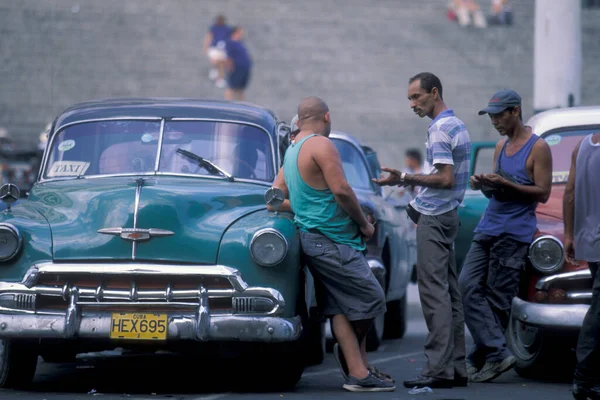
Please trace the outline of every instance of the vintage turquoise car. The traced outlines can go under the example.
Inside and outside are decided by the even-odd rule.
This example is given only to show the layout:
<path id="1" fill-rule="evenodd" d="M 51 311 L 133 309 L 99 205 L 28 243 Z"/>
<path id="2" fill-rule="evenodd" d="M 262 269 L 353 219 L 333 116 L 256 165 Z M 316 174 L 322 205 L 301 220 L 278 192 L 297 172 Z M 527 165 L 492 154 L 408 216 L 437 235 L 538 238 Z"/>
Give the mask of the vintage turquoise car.
<path id="1" fill-rule="evenodd" d="M 246 369 L 243 377 L 282 387 L 294 386 L 304 370 L 305 338 L 309 335 L 306 288 L 299 260 L 299 241 L 291 215 L 266 211 L 265 196 L 282 161 L 280 141 L 287 132 L 285 124 L 269 109 L 244 103 L 179 99 L 146 99 L 111 99 L 81 103 L 66 109 L 52 124 L 39 175 L 27 198 L 11 206 L 18 193 L 14 185 L 4 185 L 0 197 L 8 206 L 0 215 L 0 387 L 24 387 L 33 379 L 39 354 L 47 361 L 72 360 L 77 353 L 119 347 L 153 349 L 214 349 L 220 346 L 243 347 L 243 353 L 257 354 L 270 367 L 267 375 L 260 368 Z"/>

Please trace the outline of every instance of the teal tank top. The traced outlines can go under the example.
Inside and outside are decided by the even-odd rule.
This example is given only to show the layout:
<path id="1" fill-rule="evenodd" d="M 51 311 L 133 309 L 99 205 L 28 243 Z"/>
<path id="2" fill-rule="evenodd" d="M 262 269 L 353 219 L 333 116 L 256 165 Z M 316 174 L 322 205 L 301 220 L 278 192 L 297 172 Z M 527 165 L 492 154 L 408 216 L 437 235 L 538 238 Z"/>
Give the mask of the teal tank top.
<path id="1" fill-rule="evenodd" d="M 295 216 L 294 220 L 299 229 L 308 232 L 318 231 L 336 243 L 350 246 L 360 251 L 364 250 L 366 246 L 359 227 L 344 209 L 337 203 L 333 194 L 330 189 L 315 189 L 308 185 L 301 176 L 298 166 L 298 154 L 305 141 L 316 135 L 312 134 L 293 144 L 286 151 L 284 162 L 284 178 L 289 191 L 290 204 Z"/>

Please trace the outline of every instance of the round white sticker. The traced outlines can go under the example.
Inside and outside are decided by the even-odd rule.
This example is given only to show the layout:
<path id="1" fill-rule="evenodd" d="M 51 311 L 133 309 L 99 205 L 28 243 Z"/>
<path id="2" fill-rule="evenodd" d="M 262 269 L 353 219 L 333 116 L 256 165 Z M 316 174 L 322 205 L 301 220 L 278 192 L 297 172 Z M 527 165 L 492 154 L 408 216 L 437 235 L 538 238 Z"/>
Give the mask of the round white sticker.
<path id="1" fill-rule="evenodd" d="M 153 139 L 153 135 L 149 133 L 143 134 L 141 139 L 144 143 L 148 143 L 152 141 Z"/>
<path id="2" fill-rule="evenodd" d="M 69 150 L 75 147 L 75 141 L 73 140 L 66 140 L 59 144 L 58 149 L 59 151 L 64 152 Z"/>
<path id="3" fill-rule="evenodd" d="M 549 136 L 545 138 L 545 140 L 549 146 L 553 146 L 558 144 L 561 142 L 562 138 L 560 135 L 554 134 L 553 135 L 549 135 Z"/>

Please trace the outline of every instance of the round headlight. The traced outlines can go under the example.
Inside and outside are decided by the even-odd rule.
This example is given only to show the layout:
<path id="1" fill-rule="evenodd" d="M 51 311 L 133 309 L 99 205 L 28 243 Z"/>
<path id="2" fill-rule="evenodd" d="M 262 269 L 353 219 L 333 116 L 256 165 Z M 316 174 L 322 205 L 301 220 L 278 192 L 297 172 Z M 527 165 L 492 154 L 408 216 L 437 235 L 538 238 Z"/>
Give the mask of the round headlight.
<path id="1" fill-rule="evenodd" d="M 250 252 L 255 262 L 263 266 L 274 266 L 281 262 L 286 256 L 288 249 L 288 243 L 282 234 L 276 230 L 267 228 L 260 230 L 253 235 L 250 246 Z"/>
<path id="2" fill-rule="evenodd" d="M 535 239 L 530 246 L 529 251 L 529 258 L 534 268 L 538 271 L 545 274 L 550 274 L 558 271 L 563 264 L 564 260 L 564 248 L 562 243 L 556 237 L 549 235 L 544 235 Z"/>
<path id="3" fill-rule="evenodd" d="M 11 224 L 4 223 L 0 223 L 0 261 L 7 261 L 13 258 L 18 252 L 21 246 L 22 239 L 20 234 L 17 228 Z"/>

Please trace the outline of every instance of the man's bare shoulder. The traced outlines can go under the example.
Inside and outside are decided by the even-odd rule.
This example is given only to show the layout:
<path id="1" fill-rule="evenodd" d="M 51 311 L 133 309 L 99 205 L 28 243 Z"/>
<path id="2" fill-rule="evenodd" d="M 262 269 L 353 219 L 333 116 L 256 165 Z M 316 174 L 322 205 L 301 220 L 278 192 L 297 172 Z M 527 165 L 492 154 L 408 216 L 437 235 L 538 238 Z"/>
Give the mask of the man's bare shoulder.
<path id="1" fill-rule="evenodd" d="M 547 142 L 543 138 L 539 138 L 534 144 L 532 149 L 536 154 L 543 155 L 551 155 L 551 152 L 550 147 Z"/>
<path id="2" fill-rule="evenodd" d="M 321 152 L 331 152 L 337 150 L 335 146 L 332 141 L 328 138 L 320 135 L 318 135 L 308 139 L 305 143 L 305 145 L 308 145 L 312 151 Z"/>

